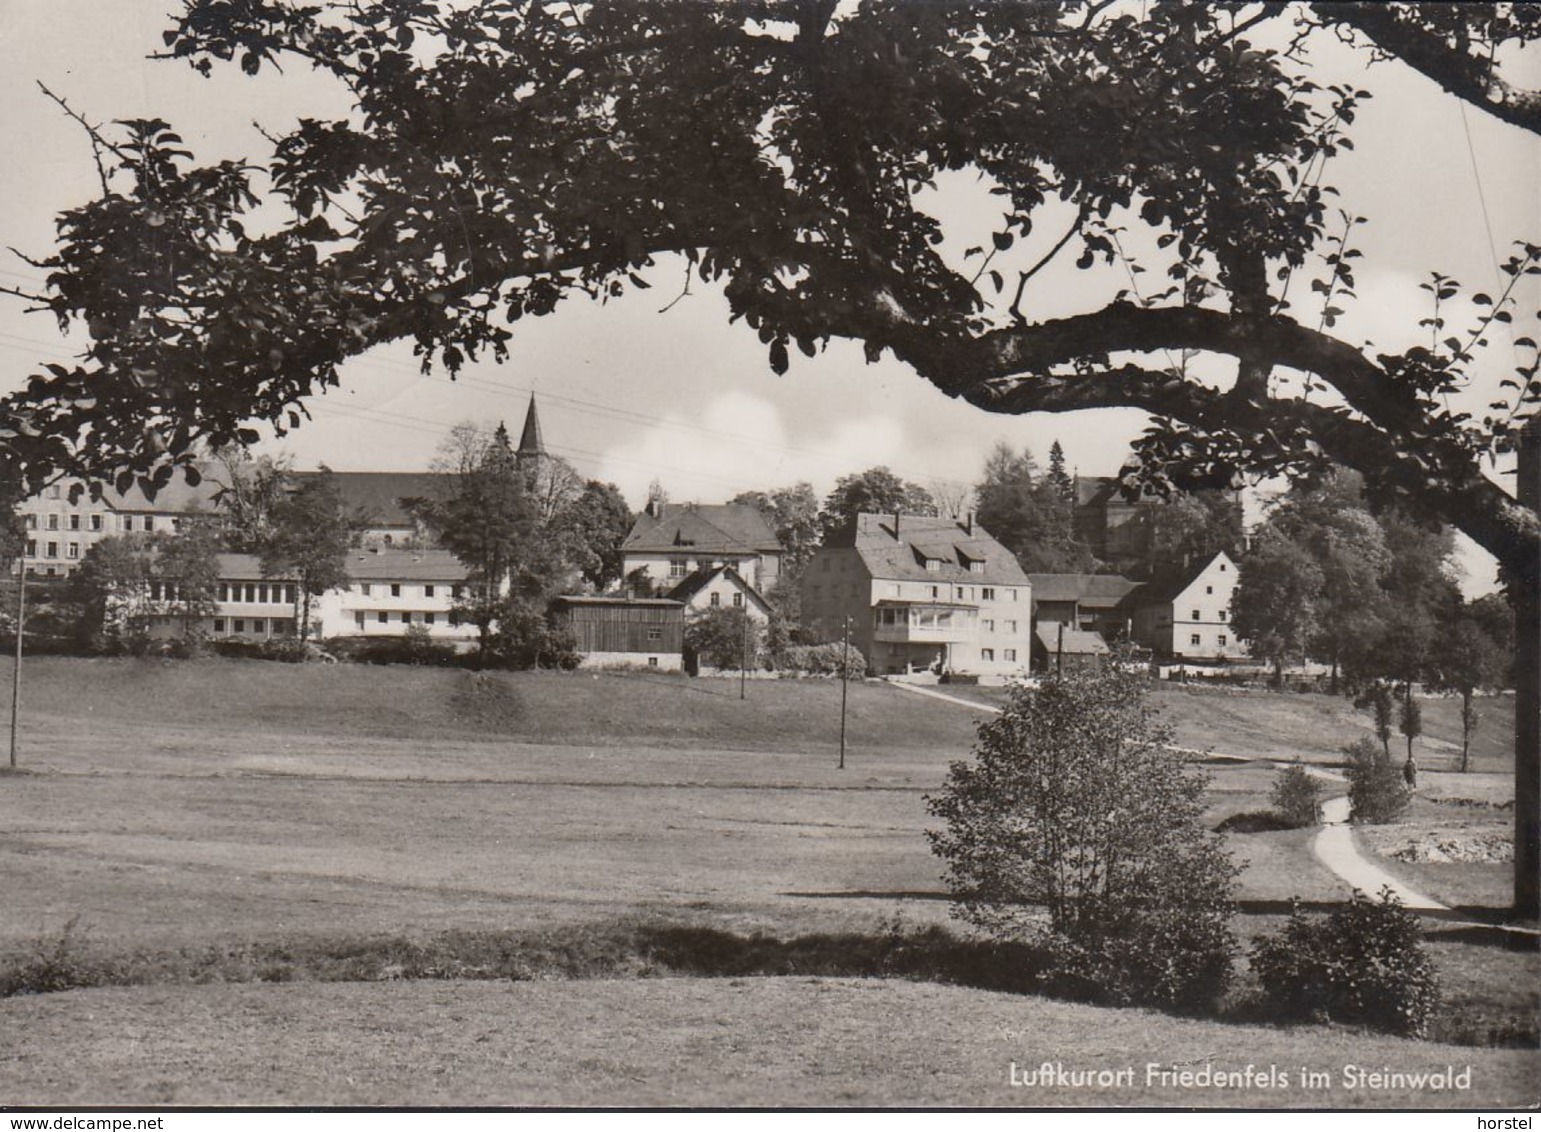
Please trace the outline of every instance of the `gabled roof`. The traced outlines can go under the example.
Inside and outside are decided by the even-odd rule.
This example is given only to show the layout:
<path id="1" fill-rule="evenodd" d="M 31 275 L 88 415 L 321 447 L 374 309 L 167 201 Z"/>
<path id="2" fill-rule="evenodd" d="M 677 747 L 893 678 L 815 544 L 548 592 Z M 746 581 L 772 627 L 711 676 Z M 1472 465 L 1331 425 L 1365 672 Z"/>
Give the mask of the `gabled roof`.
<path id="1" fill-rule="evenodd" d="M 688 604 L 716 578 L 721 577 L 747 596 L 763 613 L 770 614 L 770 606 L 752 586 L 732 567 L 719 566 L 710 569 L 694 571 L 667 593 L 667 598 Z"/>
<path id="2" fill-rule="evenodd" d="M 1086 608 L 1114 608 L 1141 589 L 1143 584 L 1118 575 L 1068 574 L 1031 574 L 1032 596 L 1036 604 L 1074 602 Z"/>
<path id="3" fill-rule="evenodd" d="M 1026 585 L 1030 582 L 1014 555 L 975 522 L 944 517 L 864 513 L 830 540 L 829 546 L 854 546 L 872 577 L 882 579 L 926 581 L 939 580 L 988 584 Z M 969 561 L 982 563 L 982 572 L 969 569 Z M 940 563 L 939 569 L 927 569 L 927 560 Z"/>
<path id="4" fill-rule="evenodd" d="M 1203 560 L 1197 567 L 1162 580 L 1150 583 L 1140 594 L 1138 600 L 1141 605 L 1164 604 L 1174 601 L 1199 580 L 1219 560 L 1223 558 L 1232 572 L 1238 569 L 1233 559 L 1225 551 L 1220 551 Z"/>
<path id="5" fill-rule="evenodd" d="M 1063 636 L 1063 654 L 1068 655 L 1108 655 L 1112 650 L 1097 632 L 1064 627 Z M 1036 638 L 1051 657 L 1060 651 L 1060 634 L 1058 625 L 1041 625 L 1035 629 Z"/>
<path id="6" fill-rule="evenodd" d="M 368 517 L 371 526 L 412 528 L 415 521 L 400 501 L 410 498 L 432 497 L 445 478 L 440 473 L 424 472 L 334 472 L 332 476 L 341 497 L 345 513 L 360 513 Z M 325 474 L 319 471 L 296 471 L 288 474 L 296 486 Z"/>
<path id="7" fill-rule="evenodd" d="M 761 552 L 779 552 L 781 547 L 772 528 L 759 510 L 749 505 L 663 504 L 657 516 L 645 513 L 639 516 L 623 544 L 623 553 L 673 552 L 688 551 L 711 555 L 728 554 L 746 555 Z"/>

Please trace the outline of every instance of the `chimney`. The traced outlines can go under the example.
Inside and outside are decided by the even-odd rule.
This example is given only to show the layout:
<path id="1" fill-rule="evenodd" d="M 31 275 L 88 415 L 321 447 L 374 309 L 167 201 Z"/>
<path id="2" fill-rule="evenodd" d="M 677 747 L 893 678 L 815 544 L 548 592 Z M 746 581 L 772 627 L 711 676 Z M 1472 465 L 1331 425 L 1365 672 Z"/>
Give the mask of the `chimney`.
<path id="1" fill-rule="evenodd" d="M 965 533 L 971 537 L 973 533 L 974 516 L 974 512 L 969 511 L 965 514 L 963 526 Z"/>

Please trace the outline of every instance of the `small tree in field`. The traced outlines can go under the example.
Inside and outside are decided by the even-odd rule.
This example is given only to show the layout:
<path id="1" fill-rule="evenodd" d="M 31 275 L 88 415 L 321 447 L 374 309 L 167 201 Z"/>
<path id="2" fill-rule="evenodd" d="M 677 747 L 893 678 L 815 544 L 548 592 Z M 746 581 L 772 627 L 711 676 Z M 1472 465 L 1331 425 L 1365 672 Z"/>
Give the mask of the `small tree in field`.
<path id="1" fill-rule="evenodd" d="M 1395 821 L 1407 808 L 1411 800 L 1411 792 L 1401 770 L 1395 766 L 1385 746 L 1378 748 L 1371 740 L 1362 738 L 1344 749 L 1347 759 L 1345 770 L 1349 781 L 1350 821 L 1361 824 L 1385 824 Z"/>
<path id="2" fill-rule="evenodd" d="M 954 762 L 941 792 L 927 799 L 929 812 L 946 823 L 927 837 L 947 867 L 946 879 L 959 917 L 1001 939 L 1035 939 L 1048 947 L 1058 974 L 1099 999 L 1190 1006 L 1219 994 L 1229 978 L 1236 945 L 1229 928 L 1229 896 L 1237 869 L 1200 820 L 1207 777 L 1170 750 L 1171 733 L 1143 705 L 1141 680 L 1117 667 L 1100 672 L 1059 675 L 1036 689 L 1017 688 L 1002 715 L 981 725 L 973 763 Z"/>
<path id="3" fill-rule="evenodd" d="M 696 612 L 687 619 L 684 636 L 685 649 L 694 655 L 702 666 L 721 669 L 736 669 L 741 665 L 751 668 L 756 666 L 763 640 L 763 628 L 744 608 L 722 606 Z"/>
<path id="4" fill-rule="evenodd" d="M 1298 762 L 1282 769 L 1276 778 L 1271 792 L 1271 801 L 1275 809 L 1296 829 L 1321 824 L 1321 784 Z"/>

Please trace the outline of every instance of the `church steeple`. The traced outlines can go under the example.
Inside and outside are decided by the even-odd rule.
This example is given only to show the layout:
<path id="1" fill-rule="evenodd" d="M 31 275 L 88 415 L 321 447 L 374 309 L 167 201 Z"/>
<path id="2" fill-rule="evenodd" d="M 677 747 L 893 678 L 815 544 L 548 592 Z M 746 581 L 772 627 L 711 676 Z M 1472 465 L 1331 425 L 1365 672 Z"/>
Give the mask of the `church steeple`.
<path id="1" fill-rule="evenodd" d="M 529 403 L 520 442 L 516 454 L 521 462 L 526 460 L 537 461 L 546 455 L 534 394 L 532 393 Z"/>

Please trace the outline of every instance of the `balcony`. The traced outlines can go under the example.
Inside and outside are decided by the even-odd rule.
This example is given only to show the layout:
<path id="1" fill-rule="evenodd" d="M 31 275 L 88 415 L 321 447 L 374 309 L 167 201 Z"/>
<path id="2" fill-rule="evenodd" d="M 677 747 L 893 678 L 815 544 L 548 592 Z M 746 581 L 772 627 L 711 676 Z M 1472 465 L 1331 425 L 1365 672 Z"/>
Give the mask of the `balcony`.
<path id="1" fill-rule="evenodd" d="M 878 642 L 895 643 L 945 644 L 972 639 L 977 633 L 977 606 L 952 603 L 883 601 L 873 611 L 873 639 Z"/>

